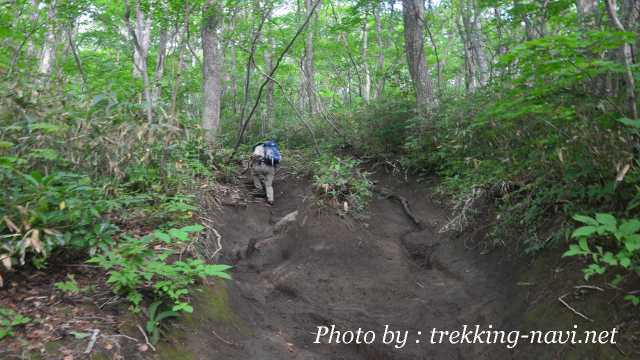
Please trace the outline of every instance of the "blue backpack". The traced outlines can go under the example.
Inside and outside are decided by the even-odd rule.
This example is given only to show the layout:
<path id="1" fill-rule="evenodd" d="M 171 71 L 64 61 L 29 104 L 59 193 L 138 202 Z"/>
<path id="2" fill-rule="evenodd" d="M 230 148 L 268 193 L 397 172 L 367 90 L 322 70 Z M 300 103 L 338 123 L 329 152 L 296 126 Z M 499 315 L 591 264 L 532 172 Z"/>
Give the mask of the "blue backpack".
<path id="1" fill-rule="evenodd" d="M 266 141 L 262 143 L 264 150 L 264 159 L 267 164 L 274 166 L 278 165 L 280 162 L 282 157 L 277 144 L 273 141 Z"/>

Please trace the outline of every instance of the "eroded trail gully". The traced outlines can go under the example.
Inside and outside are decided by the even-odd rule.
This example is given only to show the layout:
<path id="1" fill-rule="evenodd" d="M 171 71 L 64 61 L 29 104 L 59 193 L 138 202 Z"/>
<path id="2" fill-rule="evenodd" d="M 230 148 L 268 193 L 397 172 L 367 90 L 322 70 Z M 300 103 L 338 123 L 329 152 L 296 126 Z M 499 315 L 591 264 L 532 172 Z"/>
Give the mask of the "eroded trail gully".
<path id="1" fill-rule="evenodd" d="M 503 346 L 429 344 L 429 331 L 433 328 L 458 331 L 463 325 L 490 324 L 498 328 L 504 325 L 509 298 L 508 274 L 500 270 L 500 265 L 465 249 L 463 242 L 452 240 L 436 231 L 446 220 L 446 212 L 432 201 L 429 191 L 413 182 L 403 182 L 390 176 L 379 175 L 374 200 L 370 203 L 368 219 L 357 221 L 337 215 L 333 210 L 312 205 L 311 186 L 306 180 L 290 176 L 276 179 L 276 206 L 269 207 L 257 201 L 240 206 L 225 205 L 218 215 L 224 250 L 224 262 L 235 264 L 234 281 L 210 289 L 197 299 L 195 318 L 181 325 L 182 331 L 165 350 L 166 356 L 178 356 L 181 350 L 194 358 L 203 359 L 510 359 L 513 354 Z M 353 345 L 314 343 L 317 327 L 335 325 L 336 330 L 374 330 L 378 339 L 372 345 Z M 385 324 L 393 331 L 409 332 L 403 349 L 381 344 Z"/>

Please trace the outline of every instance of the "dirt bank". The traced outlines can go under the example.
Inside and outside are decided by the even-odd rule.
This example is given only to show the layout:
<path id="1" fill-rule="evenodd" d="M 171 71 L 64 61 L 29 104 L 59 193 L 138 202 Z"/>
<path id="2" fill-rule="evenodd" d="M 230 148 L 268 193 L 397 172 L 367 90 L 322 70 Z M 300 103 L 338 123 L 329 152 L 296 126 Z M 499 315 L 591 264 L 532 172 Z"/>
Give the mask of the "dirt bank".
<path id="1" fill-rule="evenodd" d="M 571 354 L 583 358 L 619 358 L 623 352 L 613 346 L 519 346 L 510 350 L 504 345 L 469 344 L 457 345 L 429 343 L 430 329 L 459 330 L 466 324 L 508 330 L 540 327 L 552 329 L 576 324 L 604 325 L 582 321 L 552 298 L 531 299 L 533 283 L 522 283 L 537 272 L 550 273 L 549 263 L 538 267 L 506 260 L 498 251 L 484 256 L 471 245 L 484 235 L 473 231 L 455 238 L 436 231 L 447 221 L 447 212 L 432 199 L 429 187 L 411 181 L 405 182 L 385 174 L 377 174 L 377 188 L 407 199 L 412 211 L 424 226 L 418 226 L 409 218 L 396 198 L 378 195 L 371 203 L 368 218 L 358 221 L 338 215 L 335 210 L 315 204 L 308 181 L 282 171 L 276 180 L 276 206 L 270 207 L 260 201 L 225 206 L 214 216 L 219 220 L 224 250 L 223 261 L 235 264 L 234 281 L 203 288 L 197 296 L 195 315 L 177 323 L 160 347 L 158 357 L 168 359 L 501 359 L 570 358 Z M 335 325 L 336 330 L 373 330 L 379 338 L 371 345 L 340 344 L 314 343 L 318 326 Z M 386 325 L 393 331 L 408 331 L 407 341 L 401 349 L 379 343 Z"/>

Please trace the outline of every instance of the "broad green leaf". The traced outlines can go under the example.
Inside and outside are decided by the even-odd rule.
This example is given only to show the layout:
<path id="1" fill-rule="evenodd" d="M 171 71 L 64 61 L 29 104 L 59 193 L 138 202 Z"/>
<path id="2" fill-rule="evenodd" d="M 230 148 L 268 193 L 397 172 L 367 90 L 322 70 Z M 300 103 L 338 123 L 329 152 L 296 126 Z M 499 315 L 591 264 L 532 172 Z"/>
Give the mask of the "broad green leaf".
<path id="1" fill-rule="evenodd" d="M 181 228 L 180 230 L 189 233 L 198 232 L 203 230 L 204 228 L 205 227 L 199 224 L 194 224 L 192 225 L 186 226 Z"/>
<path id="2" fill-rule="evenodd" d="M 625 255 L 618 254 L 618 259 L 621 266 L 627 269 L 629 268 L 631 264 L 631 260 Z"/>
<path id="3" fill-rule="evenodd" d="M 614 256 L 611 252 L 607 252 L 602 256 L 601 261 L 602 261 L 611 266 L 616 266 L 618 263 L 617 259 Z"/>
<path id="4" fill-rule="evenodd" d="M 624 245 L 627 250 L 631 253 L 633 253 L 640 249 L 640 235 L 636 234 L 635 234 L 625 237 L 624 241 Z"/>
<path id="5" fill-rule="evenodd" d="M 597 231 L 597 228 L 593 226 L 584 226 L 579 228 L 578 228 L 572 233 L 572 237 L 574 238 L 583 237 L 587 237 L 591 235 Z"/>
<path id="6" fill-rule="evenodd" d="M 588 216 L 576 214 L 573 217 L 574 220 L 581 222 L 585 224 L 595 226 L 599 225 L 599 223 L 593 218 Z"/>
<path id="7" fill-rule="evenodd" d="M 627 235 L 633 234 L 639 231 L 640 229 L 640 220 L 636 219 L 632 219 L 632 220 L 625 221 L 619 226 L 619 230 L 622 234 Z"/>
<path id="8" fill-rule="evenodd" d="M 162 241 L 166 243 L 170 243 L 171 241 L 171 237 L 169 234 L 159 231 L 155 230 L 153 234 L 157 239 Z"/>
<path id="9" fill-rule="evenodd" d="M 597 213 L 596 216 L 596 220 L 601 224 L 605 225 L 616 226 L 617 222 L 616 218 L 612 215 L 607 213 Z"/>
<path id="10" fill-rule="evenodd" d="M 627 126 L 640 129 L 640 120 L 634 120 L 627 118 L 619 118 L 621 119 L 617 119 L 617 121 Z"/>
<path id="11" fill-rule="evenodd" d="M 569 251 L 568 249 L 565 253 L 563 253 L 562 257 L 567 257 L 571 256 L 584 255 L 587 253 L 582 250 L 581 250 L 579 246 L 575 244 L 571 244 L 569 247 Z"/>
<path id="12" fill-rule="evenodd" d="M 187 241 L 189 238 L 188 233 L 183 231 L 179 229 L 170 229 L 169 231 L 169 235 L 182 241 Z"/>
<path id="13" fill-rule="evenodd" d="M 588 243 L 586 238 L 580 238 L 579 241 L 579 245 L 580 249 L 586 252 L 591 252 L 589 248 Z"/>

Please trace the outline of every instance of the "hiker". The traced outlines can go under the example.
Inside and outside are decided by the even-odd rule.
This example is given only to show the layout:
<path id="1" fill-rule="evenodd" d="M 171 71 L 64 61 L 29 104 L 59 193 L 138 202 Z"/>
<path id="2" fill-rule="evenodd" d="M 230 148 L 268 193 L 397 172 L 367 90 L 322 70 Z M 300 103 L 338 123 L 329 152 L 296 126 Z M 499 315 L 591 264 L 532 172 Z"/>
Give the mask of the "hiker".
<path id="1" fill-rule="evenodd" d="M 279 164 L 281 157 L 277 144 L 273 141 L 270 140 L 254 145 L 250 161 L 251 170 L 254 186 L 257 190 L 261 190 L 263 183 L 268 203 L 273 206 L 274 198 L 273 181 L 277 165 Z"/>

